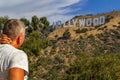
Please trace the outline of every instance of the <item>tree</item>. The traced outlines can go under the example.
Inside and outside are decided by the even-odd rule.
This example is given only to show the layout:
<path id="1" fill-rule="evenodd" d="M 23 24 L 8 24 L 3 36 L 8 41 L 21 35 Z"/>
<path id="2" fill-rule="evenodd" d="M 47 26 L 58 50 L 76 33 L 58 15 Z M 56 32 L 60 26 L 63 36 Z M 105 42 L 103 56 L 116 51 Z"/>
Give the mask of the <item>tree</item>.
<path id="1" fill-rule="evenodd" d="M 39 30 L 40 25 L 40 21 L 38 17 L 37 16 L 33 16 L 32 18 L 31 25 L 32 26 L 34 30 Z"/>
<path id="2" fill-rule="evenodd" d="M 33 32 L 33 27 L 32 26 L 28 26 L 27 30 L 28 34 L 29 34 Z"/>
<path id="3" fill-rule="evenodd" d="M 40 20 L 40 30 L 42 34 L 42 37 L 47 37 L 50 31 L 50 24 L 46 17 L 41 17 Z"/>
<path id="4" fill-rule="evenodd" d="M 0 28 L 1 30 L 6 21 L 8 21 L 9 17 L 7 16 L 3 16 L 5 17 L 0 17 Z"/>
<path id="5" fill-rule="evenodd" d="M 44 30 L 48 30 L 50 26 L 50 24 L 46 17 L 41 17 L 40 20 L 40 25 L 41 23 L 40 27 Z"/>

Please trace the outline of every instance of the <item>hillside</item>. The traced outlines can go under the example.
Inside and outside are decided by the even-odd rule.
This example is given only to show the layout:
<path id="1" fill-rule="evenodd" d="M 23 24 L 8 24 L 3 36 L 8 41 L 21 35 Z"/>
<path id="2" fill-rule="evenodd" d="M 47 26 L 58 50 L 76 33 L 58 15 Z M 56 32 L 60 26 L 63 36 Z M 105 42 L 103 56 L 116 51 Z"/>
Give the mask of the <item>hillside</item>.
<path id="1" fill-rule="evenodd" d="M 75 53 L 77 50 L 78 47 L 78 52 L 83 52 L 87 53 L 85 52 L 92 54 L 98 54 L 95 52 L 102 53 L 114 53 L 114 52 L 116 53 L 120 51 L 118 45 L 119 47 L 120 42 L 119 37 L 120 39 L 120 13 L 119 11 L 115 11 L 117 12 L 113 12 L 104 14 L 93 15 L 93 17 L 101 15 L 105 15 L 106 16 L 106 20 L 108 20 L 105 24 L 100 26 L 94 27 L 90 26 L 92 27 L 68 27 L 55 29 L 52 33 L 49 34 L 48 38 L 51 40 L 56 40 L 56 44 L 54 45 L 58 45 L 57 46 L 60 50 L 61 53 L 61 47 L 63 47 L 68 49 L 71 51 L 66 50 L 66 51 Z M 69 33 L 69 37 L 71 38 L 68 39 L 64 39 L 64 33 L 67 32 Z M 102 50 L 101 51 L 97 51 L 96 47 L 97 48 Z M 79 16 L 78 16 L 74 18 L 79 18 Z M 67 33 L 66 35 L 68 35 Z"/>
<path id="2" fill-rule="evenodd" d="M 107 18 L 109 21 L 105 23 L 105 24 L 98 27 L 73 27 L 63 28 L 59 28 L 55 30 L 49 34 L 48 38 L 50 41 L 49 47 L 45 48 L 47 49 L 42 50 L 42 54 L 46 56 L 46 58 L 50 59 L 51 63 L 45 63 L 50 65 L 44 66 L 40 69 L 43 69 L 41 74 L 45 73 L 44 74 L 44 76 L 46 76 L 49 78 L 47 80 L 88 80 L 92 80 L 92 78 L 94 79 L 101 80 L 105 79 L 105 77 L 100 77 L 100 75 L 109 76 L 114 76 L 111 80 L 117 80 L 118 78 L 119 77 L 115 77 L 117 73 L 115 72 L 111 72 L 111 67 L 109 68 L 109 61 L 110 61 L 110 64 L 114 59 L 116 60 L 117 58 L 112 58 L 112 56 L 116 56 L 113 53 L 120 53 L 120 12 L 111 12 L 103 15 L 109 16 Z M 104 67 L 108 68 L 110 69 L 106 71 L 110 71 L 108 72 L 113 73 L 115 74 L 108 74 L 107 72 L 103 73 L 102 74 L 102 69 L 99 74 L 99 72 L 94 73 L 90 75 L 92 76 L 94 76 L 97 78 L 89 77 L 90 76 L 89 72 L 89 67 L 95 66 L 97 66 L 98 63 L 101 70 L 103 64 L 104 66 Z M 81 60 L 75 63 L 80 66 L 78 67 L 77 65 L 76 67 L 80 70 L 82 66 L 82 70 L 84 70 L 80 73 L 76 71 L 75 65 L 72 65 L 76 59 Z M 92 68 L 90 70 L 91 73 L 94 71 L 91 70 L 95 70 L 98 71 L 96 67 Z M 84 79 L 86 78 L 83 76 L 85 72 L 86 71 L 88 70 L 86 73 L 88 79 Z M 95 61 L 95 64 L 92 64 L 95 58 L 97 58 L 98 62 Z M 107 61 L 105 60 L 107 62 L 103 62 L 105 58 L 110 60 Z M 111 79 L 108 77 L 106 77 L 106 80 L 110 80 Z M 115 61 L 110 65 L 113 65 L 117 62 Z M 102 57 L 100 58 L 101 54 L 102 56 L 103 54 L 104 58 Z M 118 67 L 117 65 L 113 67 L 115 68 Z M 70 72 L 72 69 L 74 73 Z M 112 55 L 110 58 L 111 53 L 112 53 Z M 84 69 L 85 66 L 87 69 Z M 86 67 L 86 65 L 90 65 L 88 66 Z M 50 75 L 47 74 L 51 74 L 51 78 Z M 119 72 L 118 70 L 115 71 Z M 76 76 L 79 75 L 80 77 Z M 82 62 L 82 60 L 83 61 L 83 65 Z M 89 61 L 91 62 L 87 62 L 87 61 Z M 86 62 L 88 63 L 84 64 Z M 47 69 L 48 66 L 49 69 Z M 68 70 L 69 68 L 70 68 L 70 70 Z M 68 71 L 67 73 L 65 72 Z M 65 37 L 64 35 L 65 33 Z M 87 53 L 87 57 L 86 55 Z M 99 61 L 100 59 L 100 63 Z M 46 68 L 44 68 L 45 66 Z M 73 67 L 71 68 L 69 67 Z M 98 75 L 96 75 L 97 73 Z M 97 77 L 95 76 L 99 76 Z M 118 55 L 119 57 L 119 54 Z M 119 62 L 118 63 L 119 65 Z M 52 71 L 54 72 L 51 72 Z M 80 75 L 81 74 L 81 77 Z M 68 79 L 65 79 L 66 78 Z"/>
<path id="3" fill-rule="evenodd" d="M 92 17 L 105 16 L 106 18 L 106 23 L 105 24 L 100 26 L 96 29 L 96 28 L 92 26 L 90 27 L 71 27 L 59 28 L 57 29 L 53 32 L 49 34 L 48 38 L 51 39 L 55 39 L 56 37 L 55 37 L 57 34 L 57 37 L 61 37 L 62 37 L 62 36 L 65 31 L 65 30 L 69 29 L 69 31 L 71 34 L 71 38 L 75 39 L 79 38 L 80 35 L 85 36 L 92 34 L 94 35 L 105 32 L 101 30 L 98 31 L 99 28 L 104 28 L 102 27 L 107 26 L 106 30 L 107 29 L 109 30 L 112 29 L 116 28 L 112 25 L 114 25 L 118 26 L 120 21 L 120 11 L 114 11 L 109 13 L 104 14 L 106 13 L 102 14 L 94 15 L 90 16 L 92 15 L 88 16 L 90 15 L 84 16 L 85 15 L 81 16 L 77 16 L 73 18 L 75 19 L 76 18 L 80 19 L 78 18 L 87 18 Z M 78 29 L 83 29 L 86 28 L 89 30 L 85 33 L 79 34 L 74 33 L 76 32 L 74 31 Z"/>
<path id="4" fill-rule="evenodd" d="M 48 37 L 44 39 L 39 39 L 39 32 L 35 32 L 31 34 L 32 36 L 26 40 L 26 41 L 23 46 L 23 50 L 27 53 L 28 53 L 30 65 L 30 71 L 29 80 L 119 80 L 120 78 L 120 29 L 120 12 L 118 11 L 113 11 L 113 12 L 95 15 L 92 15 L 94 17 L 96 16 L 105 15 L 106 17 L 107 22 L 103 25 L 95 27 L 91 26 L 92 27 L 72 27 L 60 28 L 56 29 L 48 35 Z M 78 17 L 73 17 L 75 18 L 84 17 L 86 16 L 76 16 Z M 91 16 L 90 14 L 85 17 L 90 16 Z M 33 43 L 35 44 L 31 44 L 31 42 Z"/>

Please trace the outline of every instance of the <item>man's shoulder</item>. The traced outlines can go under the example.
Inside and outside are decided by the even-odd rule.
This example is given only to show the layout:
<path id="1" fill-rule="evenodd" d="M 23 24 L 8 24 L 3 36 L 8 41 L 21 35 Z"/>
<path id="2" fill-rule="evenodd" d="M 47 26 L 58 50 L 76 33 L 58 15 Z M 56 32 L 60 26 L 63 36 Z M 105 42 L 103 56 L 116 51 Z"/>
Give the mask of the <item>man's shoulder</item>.
<path id="1" fill-rule="evenodd" d="M 21 57 L 27 58 L 27 54 L 22 50 L 15 48 L 13 52 L 13 55 Z"/>
<path id="2" fill-rule="evenodd" d="M 22 50 L 18 50 L 20 49 L 15 48 L 12 46 L 8 44 L 2 44 L 4 45 L 0 45 L 0 51 L 6 53 L 7 54 L 14 55 L 27 56 L 25 52 Z"/>
<path id="3" fill-rule="evenodd" d="M 27 57 L 27 54 L 22 50 L 17 49 L 14 53 L 15 54 L 21 56 Z"/>
<path id="4" fill-rule="evenodd" d="M 0 44 L 0 50 L 1 50 L 5 51 L 3 50 L 8 51 L 17 51 L 19 49 L 17 49 L 12 46 L 8 44 Z"/>

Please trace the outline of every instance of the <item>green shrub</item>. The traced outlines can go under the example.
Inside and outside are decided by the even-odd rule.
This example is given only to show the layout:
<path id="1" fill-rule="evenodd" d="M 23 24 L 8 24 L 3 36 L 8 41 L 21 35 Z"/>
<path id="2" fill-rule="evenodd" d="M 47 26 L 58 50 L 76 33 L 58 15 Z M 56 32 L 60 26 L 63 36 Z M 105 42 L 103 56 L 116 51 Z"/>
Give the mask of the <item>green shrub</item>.
<path id="1" fill-rule="evenodd" d="M 70 39 L 71 38 L 71 34 L 68 29 L 63 33 L 63 39 Z"/>
<path id="2" fill-rule="evenodd" d="M 25 40 L 24 45 L 23 43 L 22 49 L 29 55 L 36 55 L 36 56 L 40 55 L 41 51 L 40 53 L 41 49 L 44 49 L 48 47 L 49 43 L 50 42 L 46 39 L 40 39 L 39 35 L 40 37 L 40 33 L 36 31 L 37 32 L 33 32 L 31 33 L 29 38 Z"/>
<path id="3" fill-rule="evenodd" d="M 84 33 L 88 31 L 88 29 L 84 28 L 82 29 L 78 29 L 74 31 L 77 33 Z"/>
<path id="4" fill-rule="evenodd" d="M 92 34 L 88 36 L 88 38 L 93 39 L 94 39 L 94 38 L 93 34 Z"/>
<path id="5" fill-rule="evenodd" d="M 111 54 L 98 56 L 94 57 L 84 54 L 82 55 L 80 55 L 77 59 L 66 72 L 69 75 L 66 78 L 66 80 L 116 80 L 120 79 L 120 54 Z"/>

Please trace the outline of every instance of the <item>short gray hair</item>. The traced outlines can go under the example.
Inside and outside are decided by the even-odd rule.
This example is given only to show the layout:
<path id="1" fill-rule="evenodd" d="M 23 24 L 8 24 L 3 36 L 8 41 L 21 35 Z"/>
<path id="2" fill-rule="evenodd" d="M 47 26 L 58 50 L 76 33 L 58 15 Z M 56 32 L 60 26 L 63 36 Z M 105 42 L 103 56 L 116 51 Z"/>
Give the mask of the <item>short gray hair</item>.
<path id="1" fill-rule="evenodd" d="M 23 22 L 19 20 L 15 19 L 11 19 L 7 21 L 4 25 L 3 30 L 3 34 L 5 34 L 10 38 L 13 40 L 14 39 L 20 34 L 24 33 L 25 31 L 25 26 Z"/>

